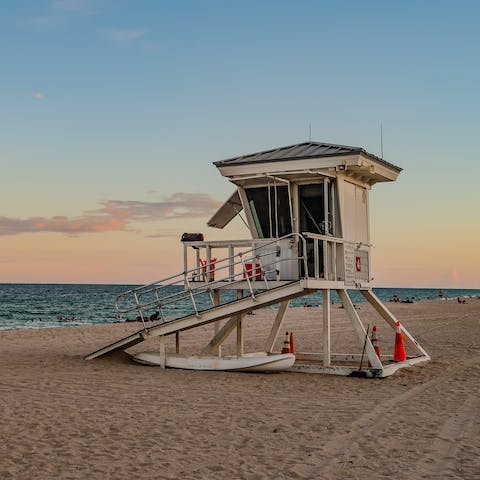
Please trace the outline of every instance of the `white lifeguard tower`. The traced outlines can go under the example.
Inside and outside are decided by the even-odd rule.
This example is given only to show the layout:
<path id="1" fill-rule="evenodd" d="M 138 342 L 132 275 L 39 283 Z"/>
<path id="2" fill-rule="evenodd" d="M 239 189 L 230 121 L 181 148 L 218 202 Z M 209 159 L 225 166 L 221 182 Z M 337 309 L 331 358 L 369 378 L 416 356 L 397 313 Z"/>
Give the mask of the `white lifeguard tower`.
<path id="1" fill-rule="evenodd" d="M 210 227 L 223 228 L 239 214 L 245 222 L 252 238 L 248 240 L 212 241 L 197 240 L 184 242 L 184 267 L 181 273 L 121 294 L 116 301 L 117 311 L 124 314 L 135 311 L 144 323 L 142 330 L 88 355 L 88 360 L 118 349 L 124 349 L 155 336 L 159 336 L 162 353 L 165 336 L 176 334 L 176 354 L 180 354 L 180 331 L 215 322 L 216 327 L 214 337 L 202 350 L 203 355 L 219 354 L 222 343 L 233 331 L 237 330 L 237 356 L 243 356 L 243 338 L 242 319 L 245 314 L 259 308 L 274 304 L 280 305 L 264 348 L 266 355 L 271 354 L 291 299 L 321 290 L 323 315 L 323 350 L 320 362 L 296 362 L 292 370 L 348 375 L 357 370 L 358 366 L 346 364 L 356 357 L 348 354 L 341 358 L 330 351 L 330 291 L 336 290 L 371 366 L 364 369 L 369 377 L 386 377 L 399 368 L 431 359 L 425 351 L 402 325 L 401 329 L 411 354 L 405 361 L 393 362 L 389 358 L 378 357 L 347 291 L 358 290 L 392 328 L 397 329 L 397 320 L 371 290 L 371 245 L 369 227 L 369 192 L 374 183 L 395 181 L 402 169 L 367 152 L 362 148 L 309 141 L 294 145 L 237 157 L 214 163 L 221 174 L 236 186 L 236 190 L 207 223 Z M 189 303 L 192 313 L 175 319 L 168 314 L 169 304 Z M 159 322 L 150 327 L 145 322 L 149 312 L 155 309 L 160 313 Z"/>

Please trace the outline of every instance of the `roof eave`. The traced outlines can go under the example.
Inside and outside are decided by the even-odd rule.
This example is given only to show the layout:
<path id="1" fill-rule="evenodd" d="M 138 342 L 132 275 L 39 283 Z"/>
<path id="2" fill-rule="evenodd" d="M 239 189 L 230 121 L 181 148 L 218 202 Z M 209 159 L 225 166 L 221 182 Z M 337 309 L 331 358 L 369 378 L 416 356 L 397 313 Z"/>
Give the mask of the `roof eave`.
<path id="1" fill-rule="evenodd" d="M 357 151 L 353 152 L 337 153 L 314 156 L 300 156 L 285 158 L 278 158 L 261 161 L 260 160 L 254 161 L 244 160 L 246 161 L 234 161 L 234 159 L 225 160 L 213 162 L 214 165 L 218 168 L 233 167 L 247 165 L 255 165 L 277 163 L 281 162 L 314 159 L 341 157 L 356 155 L 363 155 L 374 161 L 384 165 L 400 173 L 403 169 L 385 160 L 370 153 L 363 149 L 359 148 Z"/>

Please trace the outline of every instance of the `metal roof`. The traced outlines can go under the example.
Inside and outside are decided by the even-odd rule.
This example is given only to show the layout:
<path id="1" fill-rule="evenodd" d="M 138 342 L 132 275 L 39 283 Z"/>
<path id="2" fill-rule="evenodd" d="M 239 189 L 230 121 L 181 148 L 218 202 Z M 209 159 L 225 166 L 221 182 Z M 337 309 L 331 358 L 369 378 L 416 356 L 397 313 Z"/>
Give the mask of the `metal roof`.
<path id="1" fill-rule="evenodd" d="M 397 170 L 401 171 L 402 169 L 374 155 L 369 153 L 361 147 L 357 147 L 310 141 L 289 146 L 272 149 L 214 162 L 214 165 L 218 167 L 270 162 L 275 162 L 289 160 L 297 160 L 309 158 L 314 158 L 358 154 L 362 153 L 374 160 Z"/>

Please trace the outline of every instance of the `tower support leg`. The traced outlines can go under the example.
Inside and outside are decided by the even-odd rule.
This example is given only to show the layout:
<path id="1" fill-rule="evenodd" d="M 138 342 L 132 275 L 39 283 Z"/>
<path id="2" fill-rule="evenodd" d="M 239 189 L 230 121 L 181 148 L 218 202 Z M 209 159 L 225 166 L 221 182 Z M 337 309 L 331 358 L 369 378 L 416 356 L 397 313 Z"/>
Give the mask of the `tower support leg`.
<path id="1" fill-rule="evenodd" d="M 244 315 L 238 315 L 236 321 L 236 329 L 237 333 L 236 344 L 236 352 L 238 357 L 243 356 L 244 350 L 244 342 L 243 319 Z M 237 299 L 243 298 L 243 291 L 238 289 L 237 294 Z"/>
<path id="2" fill-rule="evenodd" d="M 166 365 L 166 353 L 165 336 L 160 334 L 159 339 L 159 347 L 160 367 L 165 369 Z"/>
<path id="3" fill-rule="evenodd" d="M 358 315 L 356 310 L 347 293 L 344 289 L 337 290 L 347 314 L 350 319 L 359 339 L 361 346 L 365 345 L 365 352 L 370 363 L 374 369 L 383 369 L 383 365 L 378 357 L 372 344 Z"/>
<path id="4" fill-rule="evenodd" d="M 220 291 L 218 290 L 214 290 L 213 293 L 213 302 L 216 307 L 220 304 Z M 214 353 L 221 357 L 222 349 L 222 348 L 219 343 L 218 346 L 214 349 L 212 353 Z M 214 323 L 214 336 L 215 336 L 219 333 L 220 325 L 218 321 Z"/>
<path id="5" fill-rule="evenodd" d="M 278 310 L 270 332 L 265 344 L 265 351 L 268 353 L 272 353 L 273 348 L 277 339 L 280 329 L 282 325 L 288 308 L 290 303 L 290 299 L 285 301 L 281 302 L 280 306 Z"/>
<path id="6" fill-rule="evenodd" d="M 228 320 L 210 342 L 205 346 L 201 352 L 201 355 L 210 355 L 224 342 L 237 326 L 237 316 L 233 316 Z"/>
<path id="7" fill-rule="evenodd" d="M 397 327 L 396 323 L 397 319 L 390 311 L 378 298 L 371 290 L 361 290 L 362 294 L 367 300 L 382 317 L 388 324 L 394 331 Z M 401 324 L 401 329 L 404 336 L 405 340 L 408 345 L 417 355 L 424 356 L 430 358 L 428 354 L 408 331 Z"/>
<path id="8" fill-rule="evenodd" d="M 330 309 L 330 289 L 323 289 L 322 292 L 322 299 L 323 321 L 323 366 L 330 366 L 331 364 L 330 323 L 331 312 Z"/>
<path id="9" fill-rule="evenodd" d="M 177 331 L 175 334 L 175 347 L 176 354 L 179 354 L 180 352 L 180 332 Z"/>

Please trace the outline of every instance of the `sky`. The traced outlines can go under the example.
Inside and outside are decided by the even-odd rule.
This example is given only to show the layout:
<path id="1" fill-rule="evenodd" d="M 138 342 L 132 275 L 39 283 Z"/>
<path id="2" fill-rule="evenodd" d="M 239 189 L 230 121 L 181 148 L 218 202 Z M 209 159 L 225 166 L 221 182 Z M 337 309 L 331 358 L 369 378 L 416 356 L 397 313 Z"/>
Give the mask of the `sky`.
<path id="1" fill-rule="evenodd" d="M 183 270 L 180 235 L 183 231 L 204 232 L 207 239 L 247 238 L 249 234 L 238 219 L 223 231 L 205 227 L 207 219 L 234 189 L 211 163 L 229 157 L 307 141 L 311 124 L 312 140 L 363 147 L 374 154 L 380 155 L 380 127 L 382 123 L 384 158 L 404 169 L 397 182 L 375 185 L 370 193 L 374 276 L 376 286 L 480 288 L 479 152 L 476 143 L 480 133 L 480 3 L 476 1 L 385 1 L 183 0 L 173 1 L 81 0 L 22 0 L 0 3 L 0 282 L 31 283 L 146 283 Z"/>

